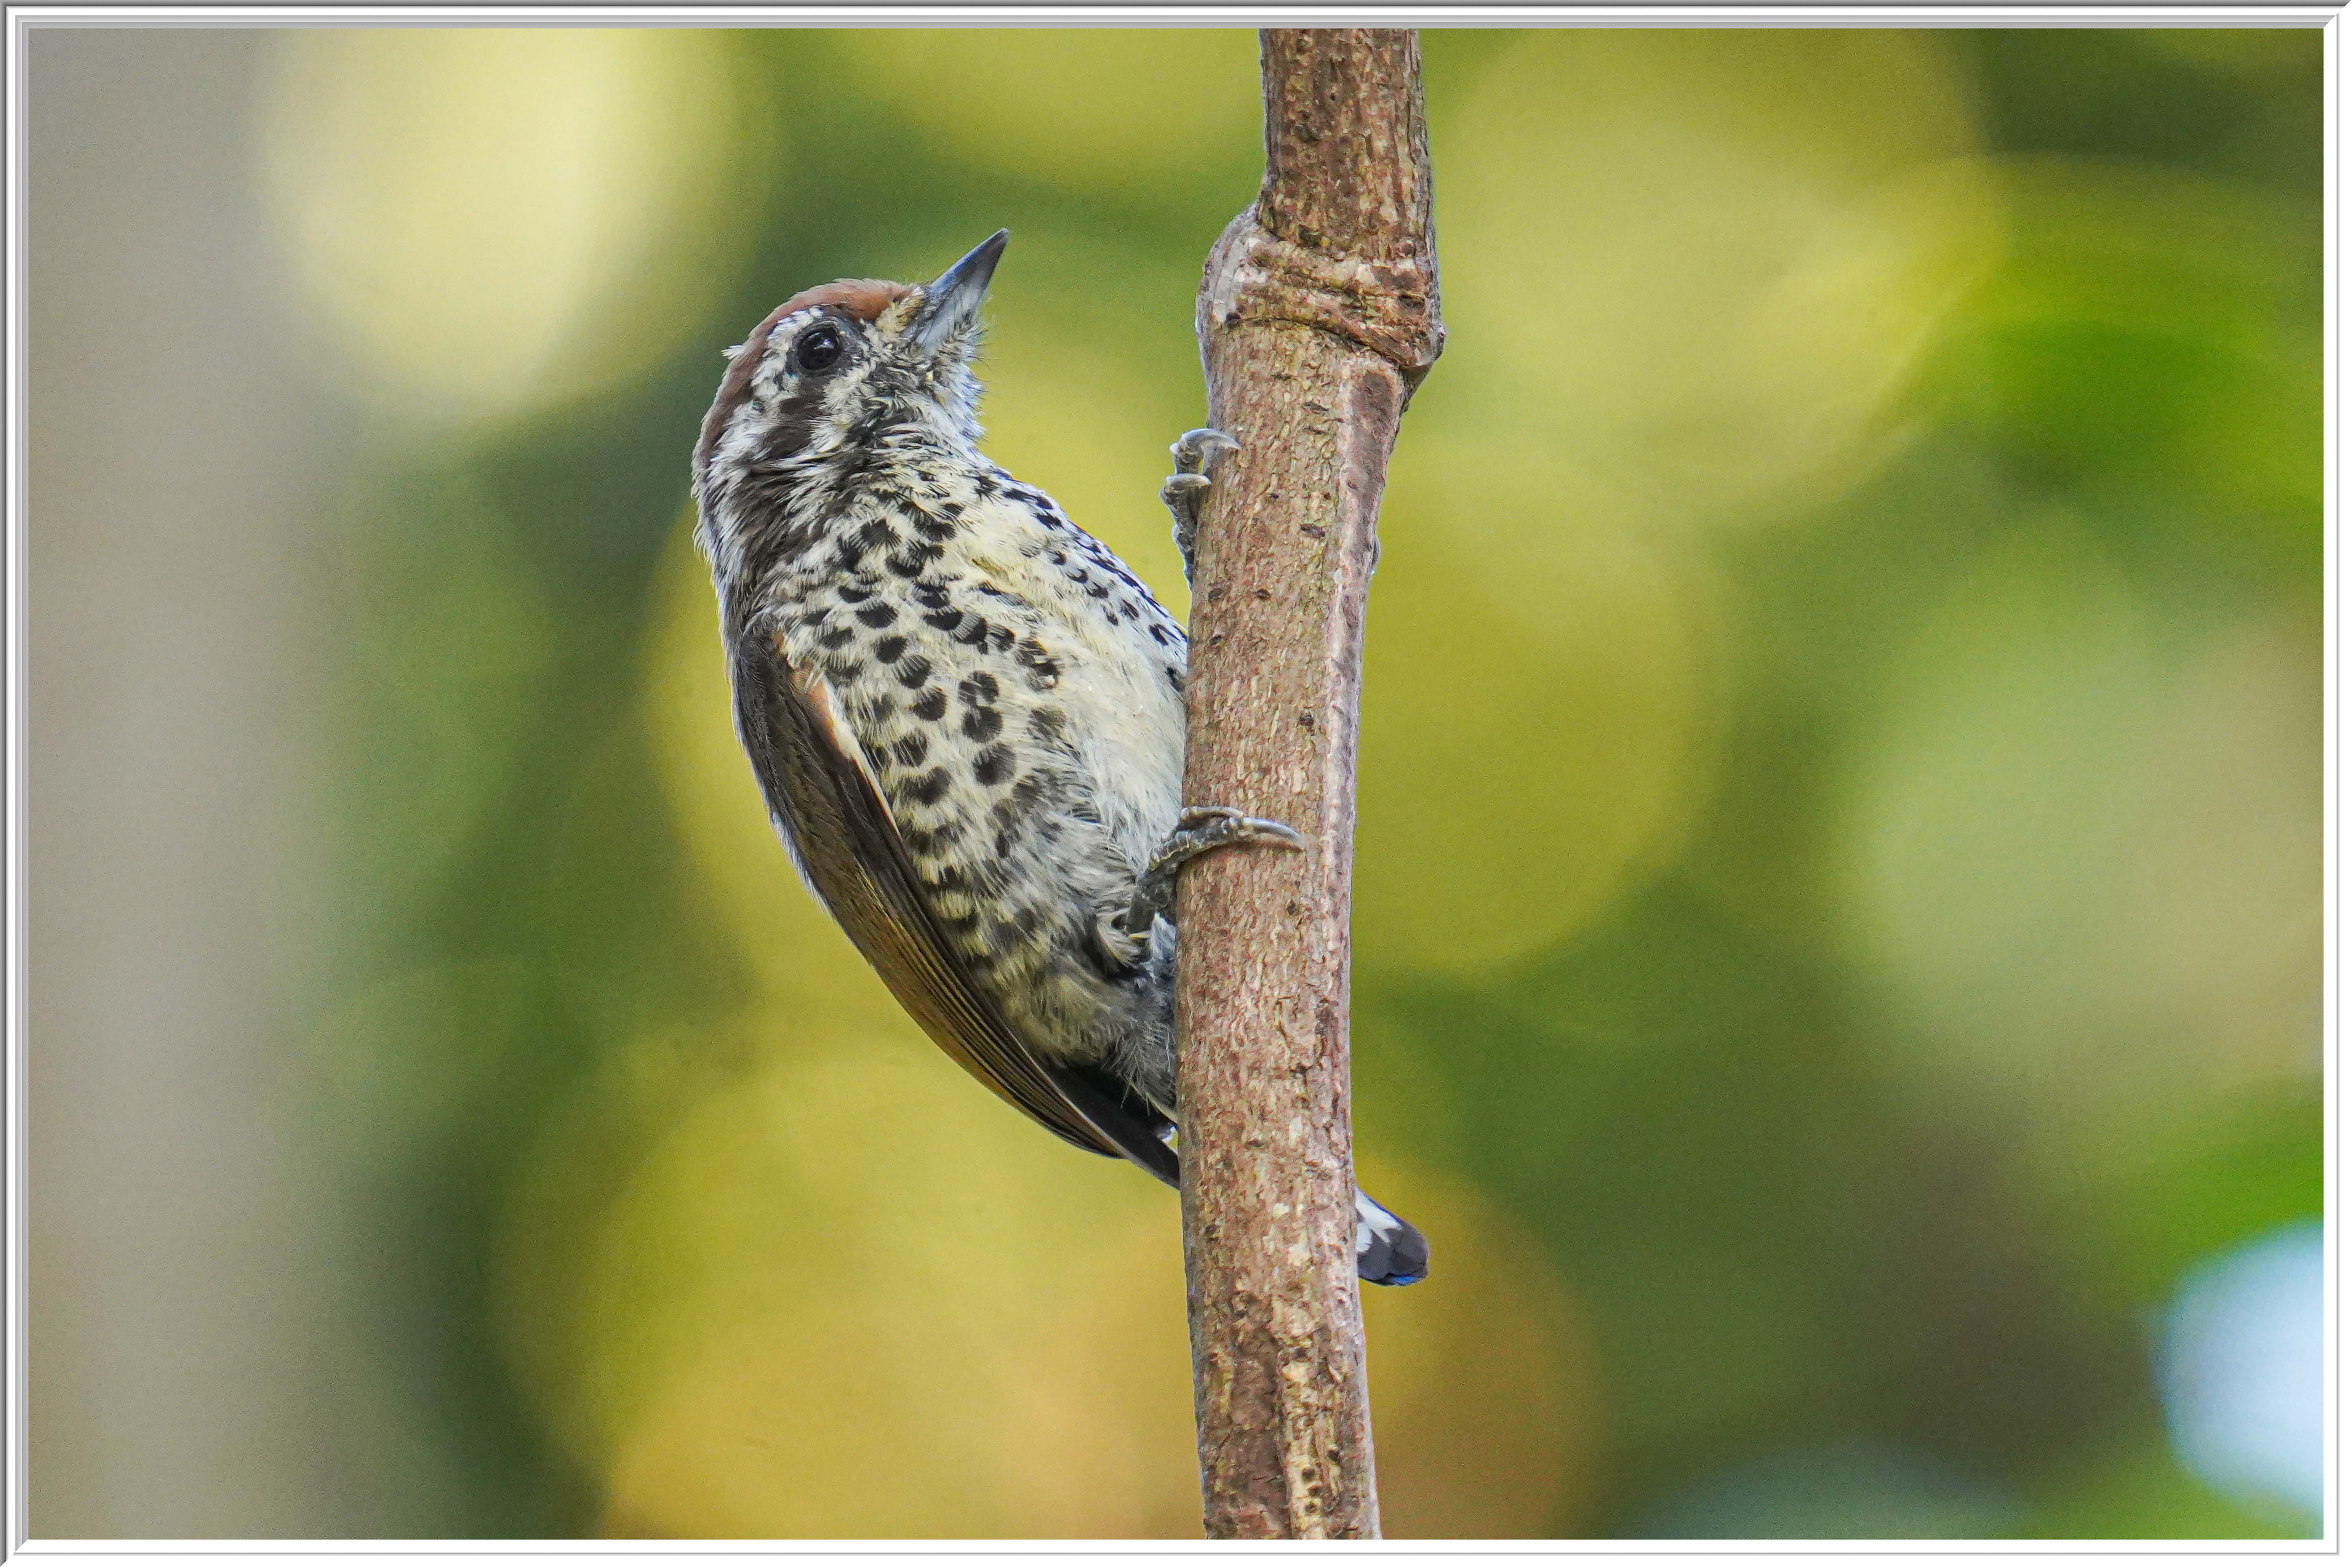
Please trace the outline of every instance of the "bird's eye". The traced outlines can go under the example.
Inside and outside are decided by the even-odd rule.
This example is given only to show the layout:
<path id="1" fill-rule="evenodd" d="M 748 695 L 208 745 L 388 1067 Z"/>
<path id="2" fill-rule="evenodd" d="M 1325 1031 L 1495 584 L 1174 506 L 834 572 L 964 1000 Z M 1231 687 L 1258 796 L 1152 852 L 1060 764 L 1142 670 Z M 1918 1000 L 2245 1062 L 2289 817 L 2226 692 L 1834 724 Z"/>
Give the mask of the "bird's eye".
<path id="1" fill-rule="evenodd" d="M 802 371 L 822 371 L 839 361 L 843 348 L 842 338 L 837 329 L 829 325 L 818 325 L 803 333 L 795 342 L 793 356 Z"/>

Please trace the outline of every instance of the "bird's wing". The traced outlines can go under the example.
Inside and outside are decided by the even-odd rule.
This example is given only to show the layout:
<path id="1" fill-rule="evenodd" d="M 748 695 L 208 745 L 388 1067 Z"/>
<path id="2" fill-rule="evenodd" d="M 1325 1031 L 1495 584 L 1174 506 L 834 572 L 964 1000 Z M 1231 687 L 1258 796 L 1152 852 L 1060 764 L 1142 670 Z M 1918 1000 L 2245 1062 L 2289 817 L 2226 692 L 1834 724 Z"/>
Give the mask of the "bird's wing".
<path id="1" fill-rule="evenodd" d="M 1176 1179 L 1176 1156 L 1099 1075 L 1043 1061 L 1024 1044 L 996 1007 L 972 984 L 924 898 L 888 805 L 834 691 L 820 671 L 795 666 L 774 640 L 745 638 L 733 672 L 739 729 L 766 799 L 806 880 L 908 1011 L 948 1054 L 997 1094 L 1069 1143 L 1092 1152 L 1129 1158 L 1172 1185 Z"/>

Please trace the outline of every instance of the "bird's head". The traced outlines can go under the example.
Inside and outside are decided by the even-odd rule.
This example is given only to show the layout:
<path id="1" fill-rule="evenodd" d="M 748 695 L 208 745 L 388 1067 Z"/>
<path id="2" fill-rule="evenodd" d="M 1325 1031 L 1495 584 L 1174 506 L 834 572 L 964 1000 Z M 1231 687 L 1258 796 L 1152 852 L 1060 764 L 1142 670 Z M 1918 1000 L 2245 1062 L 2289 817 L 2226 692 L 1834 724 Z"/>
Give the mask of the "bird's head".
<path id="1" fill-rule="evenodd" d="M 717 559 L 730 526 L 719 513 L 784 510 L 792 499 L 858 472 L 877 451 L 970 453 L 980 434 L 975 414 L 980 389 L 970 364 L 979 340 L 979 312 L 1009 231 L 1000 230 L 929 283 L 916 285 L 866 279 L 842 280 L 804 290 L 776 308 L 736 348 L 696 444 L 693 486 L 702 507 L 704 546 Z"/>

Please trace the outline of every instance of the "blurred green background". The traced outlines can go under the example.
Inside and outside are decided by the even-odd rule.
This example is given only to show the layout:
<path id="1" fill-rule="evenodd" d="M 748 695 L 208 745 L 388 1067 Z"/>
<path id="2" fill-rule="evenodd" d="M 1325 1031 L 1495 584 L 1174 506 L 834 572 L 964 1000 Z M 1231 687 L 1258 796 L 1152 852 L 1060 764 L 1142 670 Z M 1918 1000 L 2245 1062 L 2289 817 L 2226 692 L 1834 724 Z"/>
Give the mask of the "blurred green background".
<path id="1" fill-rule="evenodd" d="M 1176 1207 L 1153 1183 L 1038 1134 L 931 1049 L 802 893 L 730 732 L 710 591 L 687 537 L 687 453 L 729 346 L 782 297 L 840 275 L 926 278 L 1000 224 L 1014 234 L 992 298 L 988 449 L 1184 603 L 1156 482 L 1202 403 L 1191 312 L 1202 256 L 1259 176 L 1255 40 L 1245 31 L 36 30 L 29 53 L 32 1524 L 36 1536 L 1188 1536 L 1197 1529 Z M 1358 1135 L 1367 1183 L 1433 1236 L 1433 1280 L 1367 1300 L 1382 1507 L 1394 1536 L 2239 1537 L 2315 1533 L 2322 1502 L 2322 34 L 2320 32 L 1465 30 L 1423 35 L 1449 349 L 1412 406 L 1391 476 L 1367 651 L 1356 930 Z"/>

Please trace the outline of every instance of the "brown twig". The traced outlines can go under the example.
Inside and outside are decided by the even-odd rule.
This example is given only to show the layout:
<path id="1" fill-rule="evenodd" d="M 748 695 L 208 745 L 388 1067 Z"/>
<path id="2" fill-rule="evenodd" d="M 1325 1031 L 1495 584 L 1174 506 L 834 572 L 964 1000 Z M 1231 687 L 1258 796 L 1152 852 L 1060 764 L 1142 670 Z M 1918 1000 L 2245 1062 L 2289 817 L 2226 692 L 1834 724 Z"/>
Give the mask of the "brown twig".
<path id="1" fill-rule="evenodd" d="M 1442 347 L 1417 37 L 1408 29 L 1268 29 L 1261 34 L 1267 169 L 1257 202 L 1229 226 L 1208 257 L 1197 315 L 1213 423 L 1242 443 L 1216 474 L 1196 546 L 1185 799 L 1287 821 L 1307 838 L 1306 854 L 1253 850 L 1205 856 L 1184 873 L 1179 890 L 1178 1029 L 1185 1245 L 1206 1532 L 1212 1537 L 1370 1538 L 1380 1533 L 1355 1252 L 1348 1046 L 1349 926 L 1361 630 L 1386 466 L 1405 402 Z"/>

